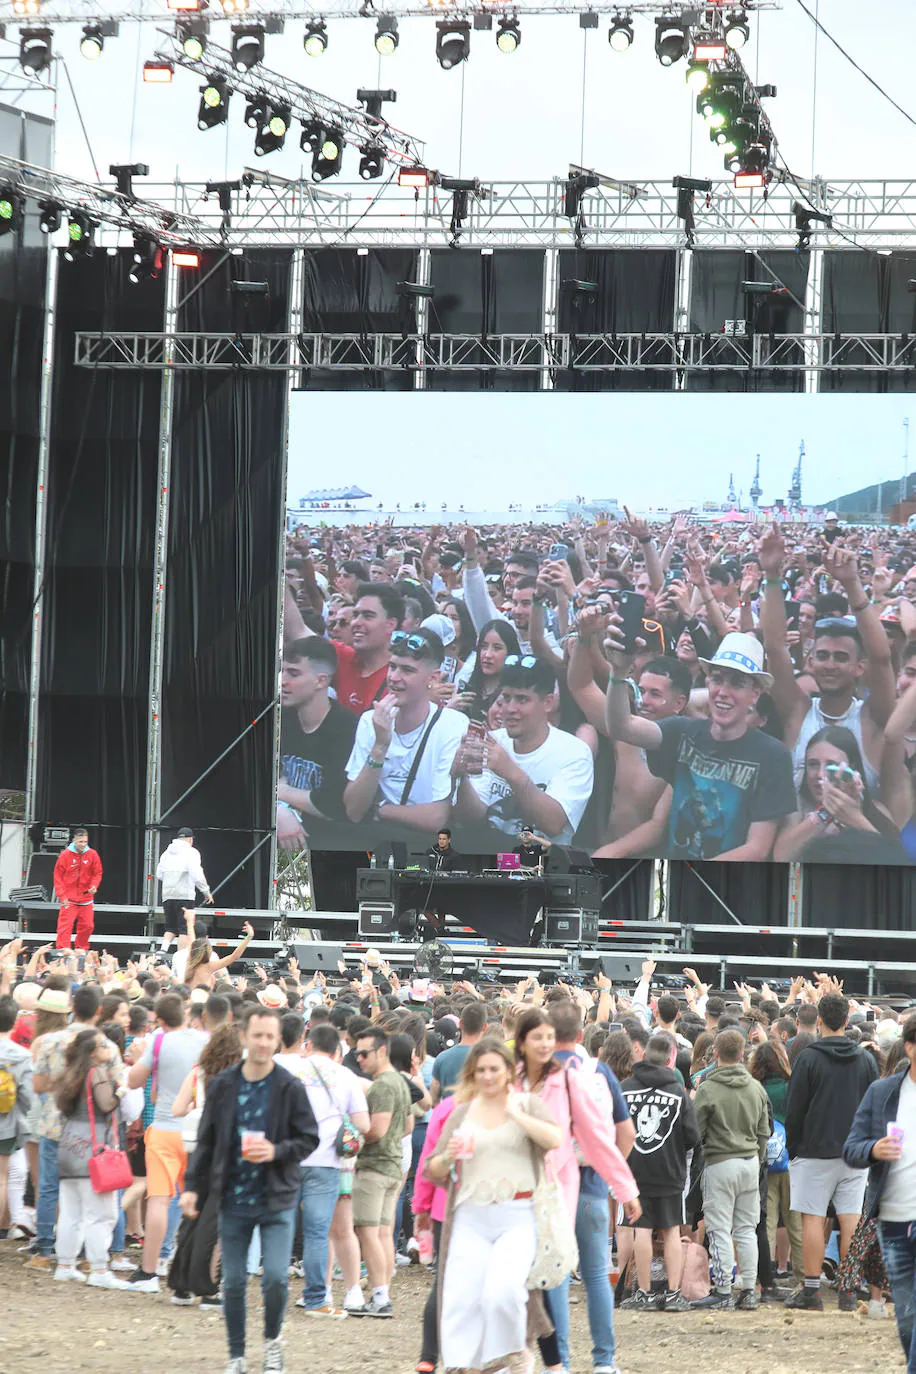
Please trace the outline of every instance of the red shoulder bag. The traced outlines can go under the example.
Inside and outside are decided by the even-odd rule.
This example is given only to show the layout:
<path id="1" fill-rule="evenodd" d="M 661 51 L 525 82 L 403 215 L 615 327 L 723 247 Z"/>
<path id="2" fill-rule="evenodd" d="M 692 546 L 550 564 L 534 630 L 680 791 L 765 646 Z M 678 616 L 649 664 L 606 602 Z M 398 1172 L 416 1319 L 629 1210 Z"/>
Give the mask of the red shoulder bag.
<path id="1" fill-rule="evenodd" d="M 96 1138 L 94 1105 L 91 1084 L 91 1070 L 86 1079 L 86 1088 L 92 1150 L 88 1165 L 89 1177 L 93 1191 L 100 1194 L 111 1192 L 129 1187 L 133 1181 L 132 1169 L 126 1152 L 118 1148 L 113 1148 L 104 1144 L 99 1145 Z"/>

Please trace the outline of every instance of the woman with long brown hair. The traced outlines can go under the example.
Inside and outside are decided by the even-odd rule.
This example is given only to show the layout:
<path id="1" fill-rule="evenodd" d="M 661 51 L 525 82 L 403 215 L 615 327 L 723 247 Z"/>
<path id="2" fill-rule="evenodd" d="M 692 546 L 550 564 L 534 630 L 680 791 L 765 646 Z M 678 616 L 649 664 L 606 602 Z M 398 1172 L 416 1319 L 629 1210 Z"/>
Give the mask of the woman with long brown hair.
<path id="1" fill-rule="evenodd" d="M 777 1229 L 781 1212 L 788 1235 L 793 1273 L 797 1282 L 804 1283 L 804 1268 L 802 1256 L 802 1214 L 791 1210 L 790 1199 L 789 1173 L 787 1169 L 779 1172 L 768 1172 L 767 1185 L 767 1234 L 771 1258 L 775 1266 L 777 1255 Z M 748 1066 L 750 1074 L 762 1084 L 770 1101 L 775 1121 L 785 1124 L 786 1103 L 791 1072 L 788 1056 L 782 1041 L 774 1037 L 757 1046 L 751 1056 Z"/>
<path id="2" fill-rule="evenodd" d="M 190 946 L 185 974 L 185 985 L 192 991 L 198 987 L 209 987 L 217 973 L 230 966 L 237 960 L 242 958 L 254 934 L 254 930 L 249 921 L 243 925 L 244 937 L 232 952 L 220 960 L 215 958 L 211 944 L 207 938 L 195 939 Z"/>
<path id="3" fill-rule="evenodd" d="M 514 1374 L 525 1374 L 530 1365 L 527 1350 L 529 1294 L 526 1283 L 535 1257 L 537 1241 L 533 1197 L 546 1152 L 560 1145 L 561 1132 L 535 1094 L 514 1092 L 515 1065 L 502 1040 L 486 1036 L 470 1048 L 455 1095 L 456 1103 L 426 1164 L 427 1174 L 436 1184 L 451 1180 L 439 1262 L 441 1272 L 440 1347 L 444 1368 L 471 1372 L 504 1365 Z M 548 1328 L 535 1298 L 535 1334 L 544 1334 Z"/>
<path id="4" fill-rule="evenodd" d="M 85 1282 L 85 1276 L 75 1267 L 82 1243 L 90 1265 L 89 1286 L 125 1290 L 130 1286 L 108 1268 L 109 1250 L 117 1216 L 118 1192 L 95 1193 L 89 1175 L 89 1163 L 94 1143 L 118 1143 L 117 1114 L 121 1092 L 108 1069 L 110 1053 L 97 1029 L 79 1030 L 66 1049 L 64 1074 L 55 1081 L 55 1102 L 64 1122 L 57 1153 L 60 1182 L 60 1207 L 56 1240 L 57 1266 L 53 1277 L 59 1281 Z"/>

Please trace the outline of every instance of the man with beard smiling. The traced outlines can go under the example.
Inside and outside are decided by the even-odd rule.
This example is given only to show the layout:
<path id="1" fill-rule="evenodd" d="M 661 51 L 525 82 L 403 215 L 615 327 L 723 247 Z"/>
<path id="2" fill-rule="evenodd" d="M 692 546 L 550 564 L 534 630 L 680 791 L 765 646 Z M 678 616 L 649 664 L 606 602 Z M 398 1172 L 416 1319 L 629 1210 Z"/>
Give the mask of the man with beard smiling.
<path id="1" fill-rule="evenodd" d="M 749 711 L 773 679 L 763 669 L 763 650 L 754 636 L 737 632 L 726 635 L 712 660 L 701 660 L 707 673 L 709 717 L 706 721 L 675 716 L 658 722 L 631 715 L 627 677 L 632 655 L 625 646 L 616 615 L 608 628 L 605 648 L 613 669 L 607 697 L 608 728 L 611 737 L 645 749 L 650 770 L 673 788 L 668 824 L 668 857 L 729 860 L 765 860 L 770 856 L 781 820 L 795 809 L 795 798 L 790 755 L 784 746 L 758 729 L 749 728 Z"/>

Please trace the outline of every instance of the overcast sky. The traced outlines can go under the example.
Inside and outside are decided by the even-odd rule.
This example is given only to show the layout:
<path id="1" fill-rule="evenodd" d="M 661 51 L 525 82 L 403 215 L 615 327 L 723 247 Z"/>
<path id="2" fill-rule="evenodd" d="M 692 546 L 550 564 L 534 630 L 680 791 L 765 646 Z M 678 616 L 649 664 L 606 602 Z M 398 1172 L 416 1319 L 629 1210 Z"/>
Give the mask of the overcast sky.
<path id="1" fill-rule="evenodd" d="M 290 23 L 285 35 L 267 38 L 266 66 L 352 105 L 358 86 L 394 87 L 398 105 L 386 108 L 393 122 L 426 142 L 428 166 L 487 179 L 550 179 L 578 159 L 614 177 L 658 180 L 689 172 L 722 178 L 721 156 L 711 146 L 684 85 L 685 63 L 664 70 L 654 57 L 652 19 L 636 16 L 636 42 L 627 54 L 614 54 L 607 43 L 608 20 L 584 36 L 575 18 L 525 17 L 521 0 L 522 44 L 513 56 L 497 52 L 493 33 L 473 33 L 469 63 L 445 73 L 436 63 L 434 18 L 402 21 L 400 46 L 392 57 L 379 60 L 373 46 L 373 20 L 329 21 L 329 49 L 322 59 L 308 59 L 302 48 L 303 23 Z M 794 0 L 783 0 L 783 8 L 752 16 L 751 42 L 744 55 L 752 75 L 779 88 L 768 107 L 785 159 L 802 176 L 901 178 L 913 174 L 916 130 L 866 83 L 823 37 L 815 44 L 815 28 Z M 144 86 L 138 74 L 156 46 L 155 25 L 124 25 L 95 64 L 78 55 L 79 25 L 69 24 L 55 32 L 55 48 L 64 54 L 97 163 L 105 175 L 110 161 L 145 161 L 159 180 L 237 176 L 245 165 L 254 163 L 252 133 L 242 123 L 242 100 L 233 101 L 228 130 L 197 131 L 198 78 L 178 71 L 172 87 Z M 808 0 L 837 38 L 898 101 L 916 115 L 913 57 L 916 46 L 916 4 L 907 0 Z M 92 163 L 65 79 L 59 95 L 58 166 L 74 175 L 92 177 Z M 299 175 L 302 159 L 297 136 L 288 138 L 287 148 L 263 160 L 263 166 L 286 176 Z M 17 31 L 10 26 L 10 41 L 0 44 L 0 56 L 18 50 Z M 228 23 L 214 24 L 215 40 L 228 47 Z M 40 112 L 50 114 L 51 97 L 28 97 Z M 344 166 L 343 181 L 357 179 L 352 157 Z M 585 116 L 583 121 L 583 46 L 586 41 Z"/>
<path id="2" fill-rule="evenodd" d="M 292 506 L 313 486 L 358 484 L 389 508 L 424 500 L 435 510 L 447 495 L 452 508 L 503 510 L 509 502 L 551 502 L 565 498 L 613 498 L 636 509 L 675 508 L 726 498 L 730 471 L 746 499 L 759 451 L 764 505 L 786 498 L 800 443 L 804 439 L 803 498 L 806 504 L 821 504 L 880 480 L 898 482 L 903 471 L 904 417 L 916 415 L 914 399 L 896 395 L 819 395 L 574 394 L 313 392 L 293 394 L 291 410 L 288 497 Z M 316 454 L 333 456 L 332 467 L 316 465 Z M 341 430 L 341 407 L 346 406 L 346 428 Z"/>

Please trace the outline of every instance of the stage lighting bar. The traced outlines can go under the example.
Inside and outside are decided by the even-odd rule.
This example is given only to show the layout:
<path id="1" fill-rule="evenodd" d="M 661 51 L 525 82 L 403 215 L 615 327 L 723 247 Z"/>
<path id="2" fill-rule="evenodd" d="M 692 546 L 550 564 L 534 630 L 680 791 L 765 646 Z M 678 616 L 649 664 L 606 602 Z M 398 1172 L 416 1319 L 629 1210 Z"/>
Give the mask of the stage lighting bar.
<path id="1" fill-rule="evenodd" d="M 153 202 L 138 200 L 94 183 L 85 183 L 57 172 L 35 166 L 0 153 L 0 184 L 25 201 L 35 202 L 41 230 L 48 234 L 56 233 L 65 224 L 77 227 L 75 236 L 68 231 L 68 244 L 75 255 L 86 251 L 96 229 L 105 226 L 153 239 L 164 248 L 198 243 L 202 246 L 218 246 L 222 241 L 217 231 L 195 216 L 168 209 Z"/>
<path id="2" fill-rule="evenodd" d="M 100 23 L 111 17 L 121 22 L 162 24 L 165 13 L 178 15 L 208 12 L 211 19 L 240 19 L 266 25 L 273 21 L 333 24 L 345 20 L 369 20 L 376 27 L 380 14 L 397 22 L 410 18 L 452 18 L 478 28 L 491 27 L 494 12 L 499 17 L 500 4 L 487 11 L 477 0 L 455 0 L 448 4 L 430 4 L 423 0 L 382 0 L 377 4 L 354 4 L 354 0 L 323 0 L 319 9 L 312 0 L 228 0 L 209 0 L 157 0 L 129 0 L 125 4 L 94 10 L 88 0 L 0 0 L 0 22 L 17 22 L 41 15 L 42 21 L 52 27 L 68 24 Z M 691 26 L 699 24 L 700 17 L 715 12 L 718 26 L 730 33 L 729 46 L 735 51 L 743 38 L 748 19 L 757 12 L 782 8 L 779 0 L 747 0 L 733 4 L 728 0 L 695 0 L 691 5 L 678 0 L 589 0 L 585 8 L 582 0 L 526 0 L 523 16 L 566 16 L 578 26 L 584 13 L 608 20 L 612 26 L 620 19 L 625 22 L 671 16 Z"/>
<path id="3" fill-rule="evenodd" d="M 164 32 L 156 58 L 193 72 L 212 85 L 223 82 L 227 90 L 242 95 L 249 101 L 265 100 L 272 108 L 288 109 L 292 120 L 306 125 L 315 124 L 326 130 L 333 130 L 342 142 L 360 151 L 367 146 L 380 151 L 386 161 L 393 161 L 398 165 L 422 165 L 424 161 L 423 142 L 393 127 L 367 109 L 350 107 L 266 69 L 261 63 L 252 71 L 238 71 L 230 51 L 210 42 L 203 57 L 197 61 L 188 57 L 175 35 Z M 335 159 L 322 159 L 321 169 L 323 176 L 330 175 L 325 164 L 335 165 Z"/>

